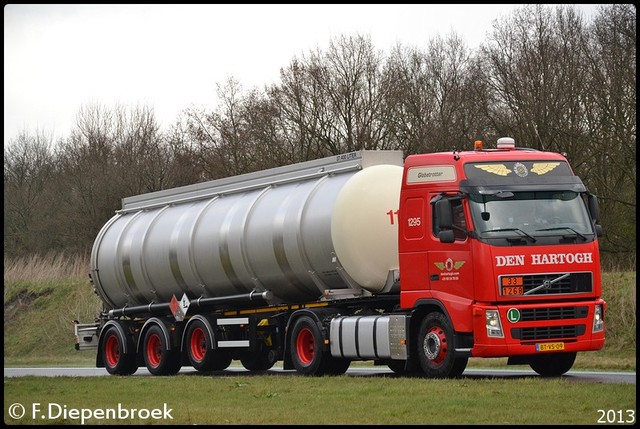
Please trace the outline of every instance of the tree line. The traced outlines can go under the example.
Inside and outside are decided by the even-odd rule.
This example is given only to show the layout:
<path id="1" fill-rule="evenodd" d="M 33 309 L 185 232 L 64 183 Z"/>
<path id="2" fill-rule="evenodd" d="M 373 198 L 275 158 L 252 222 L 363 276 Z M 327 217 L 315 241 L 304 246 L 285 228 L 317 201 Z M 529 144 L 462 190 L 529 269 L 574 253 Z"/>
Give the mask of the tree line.
<path id="1" fill-rule="evenodd" d="M 471 50 L 454 32 L 431 39 L 423 47 L 396 45 L 387 53 L 376 49 L 367 35 L 341 35 L 330 40 L 327 50 L 316 49 L 293 59 L 280 70 L 279 82 L 246 91 L 234 77 L 217 85 L 217 104 L 212 110 L 191 108 L 182 111 L 173 124 L 163 130 L 150 106 L 107 106 L 95 104 L 81 106 L 69 135 L 56 141 L 44 131 L 23 131 L 4 148 L 4 244 L 5 258 L 56 252 L 87 255 L 100 228 L 121 206 L 121 199 L 125 197 L 358 150 L 397 149 L 406 155 L 456 149 L 471 149 L 475 139 L 491 146 L 500 136 L 514 137 L 518 146 L 564 153 L 589 190 L 599 198 L 604 236 L 600 238 L 604 264 L 635 269 L 636 235 L 636 14 L 635 5 L 603 5 L 589 22 L 570 5 L 530 5 L 515 10 L 511 15 L 497 19 L 480 47 Z"/>

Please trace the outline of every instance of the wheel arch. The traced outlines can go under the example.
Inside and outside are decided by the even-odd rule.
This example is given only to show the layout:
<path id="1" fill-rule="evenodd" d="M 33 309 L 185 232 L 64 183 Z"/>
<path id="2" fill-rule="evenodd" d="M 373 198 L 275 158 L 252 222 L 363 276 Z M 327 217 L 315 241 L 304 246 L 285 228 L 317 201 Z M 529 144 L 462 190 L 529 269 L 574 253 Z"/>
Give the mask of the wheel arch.
<path id="1" fill-rule="evenodd" d="M 212 322 L 209 317 L 202 315 L 195 315 L 188 320 L 184 327 L 183 332 L 185 334 L 187 333 L 190 326 L 197 321 L 201 321 L 204 325 L 206 330 L 206 333 L 210 340 L 210 344 L 212 345 L 212 349 L 216 349 L 217 347 L 215 340 L 215 336 L 214 329 Z M 181 335 L 180 346 L 180 350 L 183 352 L 187 351 L 187 345 L 188 347 L 186 335 Z"/>
<path id="2" fill-rule="evenodd" d="M 180 345 L 179 340 L 174 341 L 174 338 L 179 338 L 182 336 L 180 331 L 176 336 L 171 334 L 171 330 L 176 330 L 177 326 L 157 317 L 153 317 L 147 320 L 146 320 L 140 331 L 137 342 L 136 351 L 141 355 L 144 345 L 144 338 L 148 330 L 155 325 L 159 326 L 165 339 L 167 347 L 167 350 L 172 350 L 176 349 L 180 350 Z"/>
<path id="3" fill-rule="evenodd" d="M 409 338 L 416 338 L 422 320 L 426 315 L 435 311 L 442 313 L 450 322 L 454 332 L 454 347 L 456 354 L 462 357 L 470 355 L 470 351 L 473 346 L 473 337 L 472 333 L 460 332 L 455 329 L 456 325 L 454 320 L 443 302 L 436 299 L 421 299 L 416 302 L 416 306 L 413 311 L 412 309 L 409 328 Z M 413 348 L 409 346 L 409 356 L 412 356 Z"/>
<path id="4" fill-rule="evenodd" d="M 122 353 L 131 353 L 136 351 L 134 341 L 126 332 L 129 328 L 128 323 L 114 320 L 110 320 L 101 328 L 98 341 L 98 352 L 96 355 L 96 367 L 101 368 L 105 367 L 103 351 L 106 331 L 107 332 L 111 326 L 115 327 L 118 337 L 122 345 Z"/>
<path id="5" fill-rule="evenodd" d="M 416 302 L 415 307 L 410 314 L 411 318 L 410 323 L 410 334 L 415 335 L 420 325 L 420 321 L 428 314 L 436 311 L 441 313 L 451 321 L 453 327 L 453 322 L 448 311 L 443 303 L 436 299 L 421 299 Z"/>

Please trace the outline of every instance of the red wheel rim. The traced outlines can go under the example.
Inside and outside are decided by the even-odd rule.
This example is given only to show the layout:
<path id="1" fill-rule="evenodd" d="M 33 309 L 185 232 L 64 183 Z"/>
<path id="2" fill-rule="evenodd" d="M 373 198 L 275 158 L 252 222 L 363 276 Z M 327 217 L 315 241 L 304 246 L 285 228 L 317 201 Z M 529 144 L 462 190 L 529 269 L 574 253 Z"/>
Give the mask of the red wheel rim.
<path id="1" fill-rule="evenodd" d="M 306 328 L 301 329 L 297 336 L 296 347 L 298 357 L 302 363 L 306 365 L 310 364 L 313 360 L 314 355 L 315 351 L 315 345 L 314 336 L 311 330 L 305 327 Z"/>
<path id="2" fill-rule="evenodd" d="M 105 356 L 107 363 L 110 367 L 115 367 L 118 363 L 120 358 L 121 352 L 120 347 L 120 343 L 115 335 L 111 335 L 106 339 L 105 350 Z"/>
<path id="3" fill-rule="evenodd" d="M 194 360 L 200 363 L 204 358 L 207 350 L 206 345 L 205 332 L 200 328 L 195 328 L 191 334 L 190 345 L 191 354 Z"/>
<path id="4" fill-rule="evenodd" d="M 430 329 L 425 337 L 424 344 L 424 351 L 427 358 L 435 364 L 441 364 L 446 358 L 448 351 L 448 344 L 446 335 L 442 328 L 435 326 Z"/>
<path id="5" fill-rule="evenodd" d="M 148 338 L 147 343 L 147 359 L 150 365 L 156 368 L 160 363 L 162 356 L 162 343 L 160 337 L 154 333 Z"/>

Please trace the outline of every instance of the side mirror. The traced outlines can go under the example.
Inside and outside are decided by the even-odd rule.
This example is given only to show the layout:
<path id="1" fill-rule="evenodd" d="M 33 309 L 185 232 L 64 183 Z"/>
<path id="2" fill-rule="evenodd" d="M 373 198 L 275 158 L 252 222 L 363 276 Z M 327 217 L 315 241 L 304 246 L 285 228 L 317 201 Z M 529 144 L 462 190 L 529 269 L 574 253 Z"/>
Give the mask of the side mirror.
<path id="1" fill-rule="evenodd" d="M 450 229 L 448 230 L 442 230 L 438 232 L 438 237 L 442 243 L 452 243 L 456 240 L 455 239 L 454 231 Z"/>
<path id="2" fill-rule="evenodd" d="M 603 231 L 602 226 L 598 224 L 599 220 L 599 207 L 597 199 L 595 195 L 588 193 L 587 195 L 588 203 L 588 207 L 591 218 L 594 223 L 596 234 L 599 237 L 603 235 Z"/>
<path id="3" fill-rule="evenodd" d="M 599 208 L 596 196 L 592 194 L 588 194 L 588 206 L 589 210 L 592 220 L 596 223 L 598 223 L 599 219 Z"/>
<path id="4" fill-rule="evenodd" d="M 603 230 L 601 225 L 597 224 L 595 226 L 596 235 L 599 237 L 603 235 Z"/>
<path id="5" fill-rule="evenodd" d="M 451 204 L 448 199 L 442 199 L 435 202 L 436 224 L 439 230 L 448 230 L 452 229 L 453 223 L 453 214 Z"/>
<path id="6" fill-rule="evenodd" d="M 455 239 L 453 228 L 453 214 L 450 200 L 446 199 L 441 199 L 436 201 L 434 206 L 436 222 L 436 225 L 438 229 L 438 237 L 442 243 L 453 243 Z"/>

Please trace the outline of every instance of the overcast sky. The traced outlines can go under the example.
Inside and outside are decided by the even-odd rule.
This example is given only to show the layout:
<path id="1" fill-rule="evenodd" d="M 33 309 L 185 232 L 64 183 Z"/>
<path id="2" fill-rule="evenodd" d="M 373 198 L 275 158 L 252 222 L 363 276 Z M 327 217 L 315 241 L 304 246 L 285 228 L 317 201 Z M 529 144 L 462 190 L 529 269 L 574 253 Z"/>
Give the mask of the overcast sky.
<path id="1" fill-rule="evenodd" d="M 395 44 L 425 48 L 429 40 L 437 35 L 445 37 L 453 31 L 464 39 L 470 48 L 477 47 L 484 39 L 494 20 L 509 16 L 518 5 L 468 5 L 381 5 L 349 4 L 261 5 L 257 4 L 221 5 L 5 5 L 4 11 L 4 144 L 24 130 L 33 133 L 37 130 L 53 134 L 55 139 L 68 136 L 82 105 L 98 103 L 107 107 L 144 105 L 152 107 L 164 130 L 177 119 L 180 111 L 191 106 L 215 107 L 216 86 L 232 76 L 238 80 L 245 90 L 278 82 L 280 68 L 287 66 L 294 57 L 300 57 L 317 48 L 324 50 L 333 36 L 370 36 L 375 49 L 388 53 Z M 598 5 L 577 5 L 587 18 L 594 14 Z"/>

